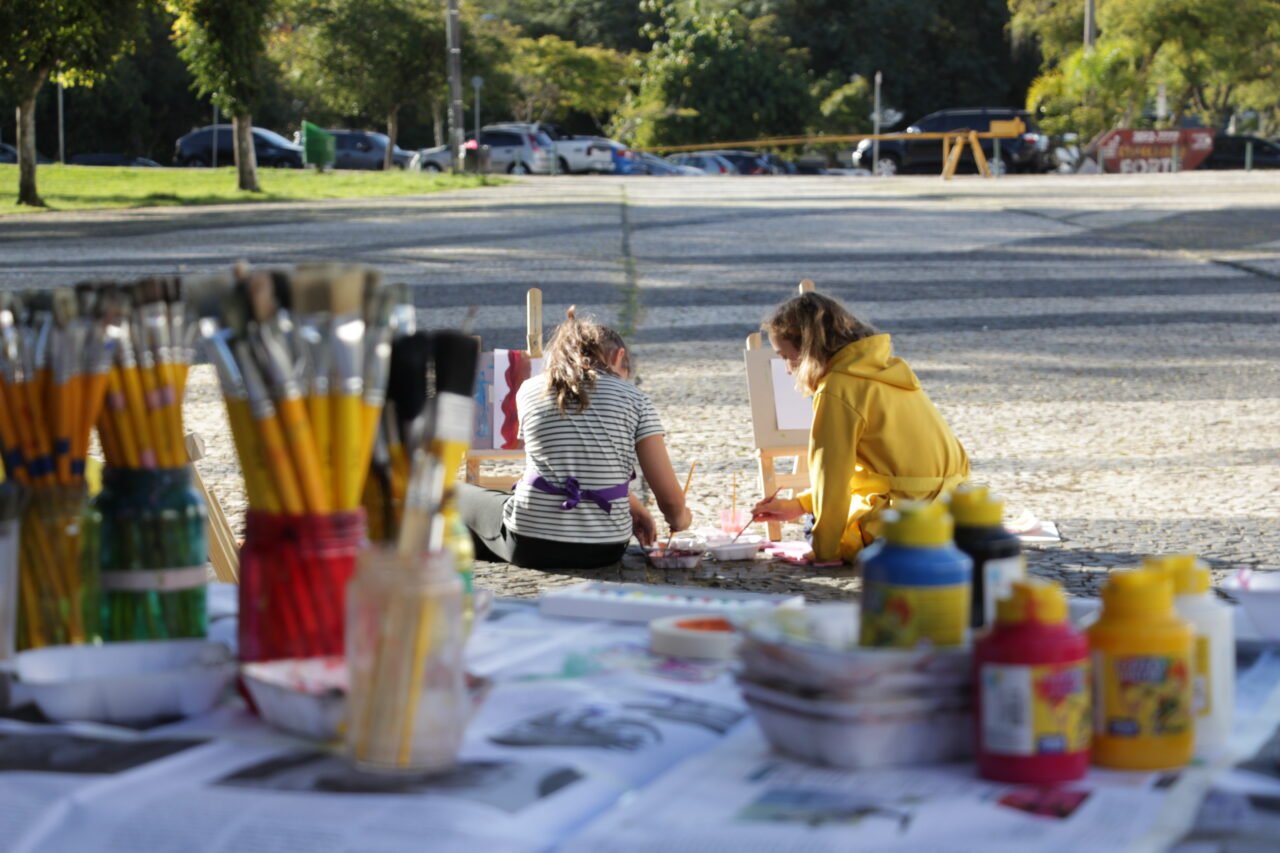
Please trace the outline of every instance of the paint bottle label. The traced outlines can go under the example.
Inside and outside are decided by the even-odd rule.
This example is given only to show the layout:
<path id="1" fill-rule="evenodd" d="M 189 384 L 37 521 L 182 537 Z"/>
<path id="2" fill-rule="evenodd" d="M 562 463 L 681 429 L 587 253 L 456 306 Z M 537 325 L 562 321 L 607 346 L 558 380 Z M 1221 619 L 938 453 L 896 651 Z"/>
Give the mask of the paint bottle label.
<path id="1" fill-rule="evenodd" d="M 981 570 L 983 574 L 983 602 L 984 624 L 991 625 L 996 621 L 996 601 L 1009 596 L 1014 581 L 1025 578 L 1025 557 L 1021 554 L 1010 557 L 989 560 L 982 565 Z"/>
<path id="2" fill-rule="evenodd" d="M 1193 709 L 1197 717 L 1209 716 L 1212 712 L 1212 695 L 1210 639 L 1207 635 L 1197 634 L 1194 643 Z"/>
<path id="3" fill-rule="evenodd" d="M 1185 733 L 1192 726 L 1191 656 L 1171 654 L 1113 656 L 1095 651 L 1093 662 L 1096 698 L 1094 727 L 1096 733 L 1117 738 L 1139 738 L 1178 735 Z"/>
<path id="4" fill-rule="evenodd" d="M 930 587 L 906 586 L 876 583 L 867 586 L 864 590 L 860 643 L 867 646 L 914 646 L 921 641 L 928 641 L 937 646 L 961 646 L 967 638 L 970 586 L 966 584 Z"/>
<path id="5" fill-rule="evenodd" d="M 984 664 L 981 671 L 983 748 L 988 752 L 1002 755 L 1029 756 L 1083 752 L 1088 750 L 1090 742 L 1089 719 L 1090 696 L 1087 661 L 1077 663 L 1031 666 Z"/>

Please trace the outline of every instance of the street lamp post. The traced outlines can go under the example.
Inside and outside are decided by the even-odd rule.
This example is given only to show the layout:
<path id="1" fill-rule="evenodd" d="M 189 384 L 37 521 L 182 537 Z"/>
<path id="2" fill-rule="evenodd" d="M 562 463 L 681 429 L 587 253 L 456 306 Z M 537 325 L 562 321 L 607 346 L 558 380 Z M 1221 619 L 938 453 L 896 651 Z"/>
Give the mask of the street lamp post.
<path id="1" fill-rule="evenodd" d="M 1089 51 L 1093 48 L 1096 35 L 1096 17 L 1095 0 L 1085 0 L 1084 28 L 1083 37 L 1084 48 Z"/>
<path id="2" fill-rule="evenodd" d="M 60 81 L 57 86 L 57 108 L 59 163 L 66 164 L 65 151 L 64 118 L 64 108 L 63 99 L 64 87 Z"/>
<path id="3" fill-rule="evenodd" d="M 461 71 L 460 16 L 458 0 L 448 0 L 447 5 L 446 36 L 447 41 L 448 63 L 447 67 L 450 103 L 448 113 L 452 168 L 455 173 L 459 171 L 463 146 L 464 120 Z"/>
<path id="4" fill-rule="evenodd" d="M 881 95 L 882 71 L 876 71 L 874 78 L 874 100 L 873 123 L 873 132 L 875 136 L 873 143 L 872 174 L 876 173 L 879 166 L 879 152 L 880 142 L 879 137 L 881 126 Z"/>

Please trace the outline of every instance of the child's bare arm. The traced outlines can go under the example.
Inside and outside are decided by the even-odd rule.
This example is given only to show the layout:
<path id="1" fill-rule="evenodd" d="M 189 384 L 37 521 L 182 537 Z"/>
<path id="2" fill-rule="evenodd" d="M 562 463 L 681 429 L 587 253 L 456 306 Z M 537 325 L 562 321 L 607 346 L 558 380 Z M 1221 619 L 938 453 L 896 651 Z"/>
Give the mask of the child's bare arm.
<path id="1" fill-rule="evenodd" d="M 673 532 L 686 529 L 691 525 L 692 519 L 684 498 L 682 487 L 675 474 L 662 435 L 653 435 L 640 440 L 636 446 L 637 455 L 643 474 L 653 492 L 657 505 Z"/>

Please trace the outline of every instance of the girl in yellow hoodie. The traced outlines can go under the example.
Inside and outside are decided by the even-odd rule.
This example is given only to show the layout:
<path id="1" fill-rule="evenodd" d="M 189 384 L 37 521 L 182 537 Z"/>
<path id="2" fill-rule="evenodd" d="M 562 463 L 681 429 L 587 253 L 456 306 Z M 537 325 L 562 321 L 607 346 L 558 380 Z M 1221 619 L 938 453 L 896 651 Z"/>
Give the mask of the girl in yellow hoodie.
<path id="1" fill-rule="evenodd" d="M 813 512 L 812 557 L 815 562 L 850 560 L 875 537 L 867 530 L 869 520 L 899 499 L 933 500 L 954 488 L 969 475 L 969 458 L 905 361 L 893 355 L 889 336 L 860 321 L 835 300 L 812 292 L 793 298 L 776 309 L 761 327 L 802 391 L 813 396 L 813 415 L 808 454 L 811 489 L 791 499 L 775 498 L 759 502 L 753 511 L 763 520 L 794 521 L 807 512 Z"/>

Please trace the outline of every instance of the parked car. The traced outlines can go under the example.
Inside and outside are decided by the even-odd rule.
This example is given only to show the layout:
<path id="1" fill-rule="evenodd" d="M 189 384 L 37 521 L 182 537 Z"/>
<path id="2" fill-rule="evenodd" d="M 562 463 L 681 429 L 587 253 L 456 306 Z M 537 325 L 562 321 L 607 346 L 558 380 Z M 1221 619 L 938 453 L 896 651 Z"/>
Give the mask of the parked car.
<path id="1" fill-rule="evenodd" d="M 440 172 L 448 171 L 452 165 L 452 153 L 448 144 L 429 148 L 419 149 L 418 154 L 420 167 L 423 171 Z"/>
<path id="2" fill-rule="evenodd" d="M 784 159 L 780 155 L 772 153 L 765 153 L 758 156 L 770 174 L 779 175 L 790 175 L 798 173 L 798 167 L 796 163 L 792 161 Z"/>
<path id="3" fill-rule="evenodd" d="M 652 152 L 635 152 L 642 174 L 658 176 L 698 176 L 706 174 L 701 170 L 693 167 L 676 164 Z"/>
<path id="4" fill-rule="evenodd" d="M 479 145 L 489 148 L 489 158 L 486 171 L 492 173 L 533 174 L 548 174 L 551 169 L 551 155 L 552 141 L 543 131 L 531 129 L 530 125 L 508 124 L 483 127 L 480 132 Z M 464 159 L 475 156 L 476 140 L 467 141 L 463 151 Z"/>
<path id="5" fill-rule="evenodd" d="M 615 162 L 612 152 L 613 147 L 620 144 L 606 138 L 597 136 L 565 134 L 557 125 L 547 123 L 536 123 L 533 127 L 543 132 L 552 140 L 556 158 L 556 172 L 564 174 L 599 173 L 609 173 L 613 171 Z"/>
<path id="6" fill-rule="evenodd" d="M 386 134 L 369 131 L 337 129 L 326 130 L 335 137 L 335 158 L 334 169 L 379 170 L 384 169 L 385 153 L 390 140 Z M 416 170 L 418 166 L 417 153 L 401 149 L 397 144 L 393 151 L 393 165 L 402 170 Z"/>
<path id="7" fill-rule="evenodd" d="M 159 167 L 160 164 L 148 158 L 122 154 L 110 153 L 88 153 L 73 155 L 68 161 L 68 165 L 93 166 L 146 167 Z"/>
<path id="8" fill-rule="evenodd" d="M 251 129 L 257 164 L 264 167 L 299 168 L 303 166 L 302 147 L 267 129 L 255 127 Z M 214 126 L 206 126 L 186 134 L 176 142 L 173 161 L 175 165 L 191 167 L 207 167 L 213 163 L 214 137 Z M 233 129 L 231 125 L 217 125 L 217 161 L 219 165 L 230 165 L 234 163 Z"/>
<path id="9" fill-rule="evenodd" d="M 770 165 L 756 152 L 744 150 L 718 150 L 703 153 L 722 157 L 730 162 L 735 168 L 737 173 L 743 175 L 763 175 L 773 173 Z"/>
<path id="10" fill-rule="evenodd" d="M 677 154 L 670 157 L 669 161 L 678 165 L 695 168 L 708 175 L 732 175 L 737 174 L 737 170 L 733 163 L 721 156 L 701 152 L 693 153 Z"/>
<path id="11" fill-rule="evenodd" d="M 964 130 L 987 132 L 992 121 L 1020 118 L 1026 129 L 1019 137 L 1001 140 L 1000 162 L 993 161 L 994 151 L 993 139 L 981 140 L 981 148 L 996 173 L 1017 171 L 1042 172 L 1050 169 L 1049 138 L 1043 134 L 1027 111 L 1005 108 L 944 109 L 928 115 L 906 128 L 906 133 L 935 133 Z M 916 140 L 904 139 L 882 140 L 879 145 L 879 161 L 872 164 L 874 145 L 871 140 L 862 140 L 853 154 L 853 166 L 886 176 L 904 172 L 940 173 L 943 165 L 942 140 L 933 138 Z M 971 168 L 971 154 L 961 160 Z"/>
<path id="12" fill-rule="evenodd" d="M 18 161 L 18 150 L 13 146 L 6 143 L 0 143 L 0 164 L 16 164 Z M 37 151 L 37 164 L 50 164 L 53 160 L 38 153 Z"/>
<path id="13" fill-rule="evenodd" d="M 626 146 L 620 143 L 604 139 L 597 139 L 596 145 L 603 145 L 611 157 L 611 173 L 619 175 L 641 175 L 648 174 L 646 166 L 639 157 L 639 152 L 634 152 Z"/>
<path id="14" fill-rule="evenodd" d="M 1242 136 L 1219 135 L 1214 138 L 1213 148 L 1209 156 L 1198 168 L 1205 169 L 1245 169 L 1247 144 L 1253 142 L 1252 160 L 1252 168 L 1271 169 L 1280 168 L 1280 144 L 1255 136 Z"/>

